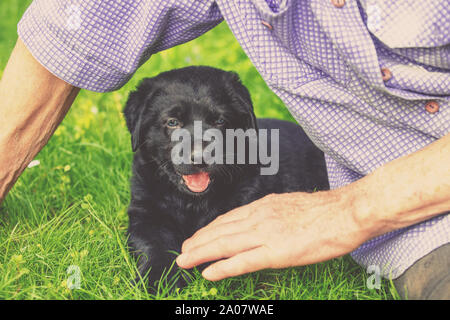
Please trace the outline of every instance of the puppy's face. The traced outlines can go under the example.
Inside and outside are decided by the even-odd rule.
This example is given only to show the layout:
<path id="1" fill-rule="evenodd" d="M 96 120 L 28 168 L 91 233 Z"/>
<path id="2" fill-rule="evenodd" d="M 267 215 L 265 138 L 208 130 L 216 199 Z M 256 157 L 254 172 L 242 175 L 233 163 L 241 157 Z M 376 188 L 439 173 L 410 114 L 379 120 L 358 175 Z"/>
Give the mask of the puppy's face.
<path id="1" fill-rule="evenodd" d="M 154 78 L 145 79 L 135 92 L 131 93 L 124 111 L 128 127 L 131 133 L 133 150 L 139 153 L 140 160 L 137 165 L 149 167 L 184 193 L 200 197 L 221 185 L 231 182 L 240 173 L 242 166 L 235 164 L 225 164 L 228 150 L 223 149 L 222 161 L 205 161 L 203 152 L 215 139 L 204 141 L 204 132 L 214 132 L 214 135 L 221 134 L 223 138 L 223 146 L 225 147 L 226 129 L 256 129 L 256 123 L 249 93 L 239 80 L 236 74 L 207 67 L 191 67 L 163 73 Z M 186 147 L 187 140 L 188 153 L 184 152 L 182 161 L 173 155 L 179 155 L 175 148 Z M 174 133 L 178 138 L 174 139 Z M 184 139 L 182 144 L 180 139 Z"/>

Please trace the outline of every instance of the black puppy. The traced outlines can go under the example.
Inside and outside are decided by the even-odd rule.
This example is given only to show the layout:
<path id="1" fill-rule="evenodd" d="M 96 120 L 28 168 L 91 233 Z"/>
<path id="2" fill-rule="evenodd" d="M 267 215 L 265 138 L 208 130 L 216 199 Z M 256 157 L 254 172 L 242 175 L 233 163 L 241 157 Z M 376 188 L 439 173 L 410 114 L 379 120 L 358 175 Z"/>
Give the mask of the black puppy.
<path id="1" fill-rule="evenodd" d="M 131 134 L 132 147 L 135 152 L 131 185 L 131 202 L 129 206 L 129 247 L 138 260 L 139 271 L 143 277 L 148 274 L 149 285 L 153 285 L 172 264 L 176 257 L 173 252 L 180 252 L 183 241 L 221 214 L 272 193 L 322 190 L 329 189 L 323 153 L 315 147 L 299 126 L 285 121 L 265 119 L 256 120 L 248 90 L 241 83 L 237 74 L 208 67 L 189 67 L 163 73 L 153 78 L 143 80 L 136 91 L 131 93 L 124 111 L 128 128 Z M 279 147 L 279 171 L 274 175 L 261 175 L 261 164 L 228 164 L 199 162 L 194 158 L 195 149 L 183 164 L 173 160 L 172 152 L 177 142 L 171 138 L 175 130 L 182 128 L 195 137 L 195 121 L 200 121 L 203 130 L 214 129 L 226 136 L 226 129 L 279 129 L 279 146 L 269 145 L 269 153 Z M 231 155 L 236 161 L 236 147 L 232 150 L 226 150 L 224 157 Z M 246 139 L 245 149 L 249 152 L 250 139 Z M 201 147 L 206 147 L 203 140 Z"/>

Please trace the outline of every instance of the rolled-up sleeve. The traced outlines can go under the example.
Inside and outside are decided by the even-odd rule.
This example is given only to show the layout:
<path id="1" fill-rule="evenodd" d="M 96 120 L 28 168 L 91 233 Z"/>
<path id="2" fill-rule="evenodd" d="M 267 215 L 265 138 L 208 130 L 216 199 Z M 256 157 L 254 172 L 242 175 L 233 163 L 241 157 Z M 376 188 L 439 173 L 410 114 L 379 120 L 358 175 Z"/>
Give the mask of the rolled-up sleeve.
<path id="1" fill-rule="evenodd" d="M 18 35 L 35 58 L 54 75 L 75 86 L 93 91 L 104 92 L 115 90 L 124 85 L 141 65 L 154 53 L 194 39 L 212 28 L 222 21 L 222 17 L 214 1 L 210 0 L 126 0 L 118 1 L 92 0 L 74 1 L 52 0 L 34 0 L 23 16 L 18 25 Z"/>

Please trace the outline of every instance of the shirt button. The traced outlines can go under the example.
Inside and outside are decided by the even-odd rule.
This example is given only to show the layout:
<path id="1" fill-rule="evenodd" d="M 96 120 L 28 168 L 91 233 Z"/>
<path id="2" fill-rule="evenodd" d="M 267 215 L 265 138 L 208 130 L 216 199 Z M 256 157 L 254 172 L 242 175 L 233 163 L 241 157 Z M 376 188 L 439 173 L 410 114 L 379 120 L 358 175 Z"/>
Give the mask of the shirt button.
<path id="1" fill-rule="evenodd" d="M 425 110 L 429 113 L 433 114 L 439 111 L 439 104 L 435 101 L 429 101 L 425 106 Z"/>
<path id="2" fill-rule="evenodd" d="M 346 1 L 344 0 L 331 0 L 331 1 L 334 6 L 338 8 L 342 8 L 345 4 Z"/>
<path id="3" fill-rule="evenodd" d="M 274 29 L 273 28 L 273 26 L 267 22 L 263 20 L 261 20 L 261 23 L 270 30 Z"/>
<path id="4" fill-rule="evenodd" d="M 381 68 L 382 79 L 383 81 L 387 81 L 391 79 L 392 77 L 392 75 L 391 71 L 387 68 Z"/>

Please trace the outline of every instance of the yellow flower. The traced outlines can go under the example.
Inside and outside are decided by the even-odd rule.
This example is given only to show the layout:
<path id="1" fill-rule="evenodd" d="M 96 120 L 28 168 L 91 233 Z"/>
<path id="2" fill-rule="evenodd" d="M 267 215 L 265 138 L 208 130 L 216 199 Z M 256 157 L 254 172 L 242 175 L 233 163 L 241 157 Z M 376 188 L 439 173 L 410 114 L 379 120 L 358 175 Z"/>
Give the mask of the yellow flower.
<path id="1" fill-rule="evenodd" d="M 82 250 L 80 253 L 80 258 L 83 259 L 86 255 L 87 257 L 88 251 L 89 250 Z"/>
<path id="2" fill-rule="evenodd" d="M 11 257 L 11 261 L 16 264 L 21 264 L 25 262 L 25 260 L 24 260 L 22 255 L 14 255 Z"/>
<path id="3" fill-rule="evenodd" d="M 210 289 L 209 294 L 213 296 L 215 296 L 217 293 L 218 292 L 217 288 L 214 287 Z"/>

